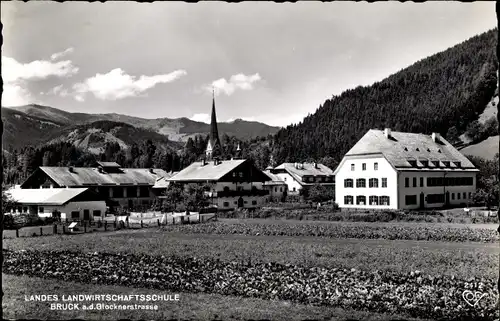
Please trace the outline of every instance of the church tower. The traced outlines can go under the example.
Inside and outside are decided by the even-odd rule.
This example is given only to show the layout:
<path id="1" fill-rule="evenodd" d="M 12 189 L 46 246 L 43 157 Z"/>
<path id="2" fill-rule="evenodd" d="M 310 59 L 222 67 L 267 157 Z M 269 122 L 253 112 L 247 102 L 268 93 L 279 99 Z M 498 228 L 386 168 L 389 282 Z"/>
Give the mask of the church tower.
<path id="1" fill-rule="evenodd" d="M 215 96 L 213 90 L 213 100 L 212 107 L 211 122 L 210 129 L 209 138 L 206 150 L 206 160 L 210 160 L 216 157 L 220 157 L 222 153 L 222 149 L 219 137 L 217 123 L 215 105 Z"/>

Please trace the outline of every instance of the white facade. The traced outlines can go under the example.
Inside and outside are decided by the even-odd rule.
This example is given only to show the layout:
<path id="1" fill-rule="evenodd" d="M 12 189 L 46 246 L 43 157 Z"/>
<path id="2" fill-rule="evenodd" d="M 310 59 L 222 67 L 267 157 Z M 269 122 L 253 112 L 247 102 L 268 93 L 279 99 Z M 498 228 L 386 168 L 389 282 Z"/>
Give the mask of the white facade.
<path id="1" fill-rule="evenodd" d="M 396 209 L 398 206 L 398 199 L 397 172 L 383 156 L 348 157 L 343 160 L 339 166 L 335 178 L 336 186 L 335 191 L 337 205 L 342 208 L 390 209 Z M 376 196 L 379 204 L 370 204 L 370 196 Z M 360 178 L 365 180 L 365 187 L 357 187 L 357 183 Z M 370 187 L 370 179 L 377 179 L 377 187 Z M 382 196 L 388 197 L 388 204 L 385 205 L 380 202 Z M 352 180 L 352 187 L 346 187 L 345 180 Z M 364 202 L 361 204 L 362 197 L 364 197 Z M 345 199 L 347 195 L 349 199 Z"/>
<path id="2" fill-rule="evenodd" d="M 41 217 L 52 217 L 54 211 L 61 212 L 61 220 L 93 220 L 104 216 L 106 212 L 106 206 L 105 201 L 85 201 L 83 202 L 72 202 L 62 205 L 47 205 L 41 204 L 35 205 L 21 204 L 17 205 L 11 211 L 12 214 L 35 214 Z"/>
<path id="3" fill-rule="evenodd" d="M 336 201 L 341 208 L 375 209 L 408 209 L 439 208 L 444 206 L 447 198 L 449 206 L 457 206 L 468 205 L 476 188 L 476 172 L 457 170 L 453 171 L 437 170 L 397 170 L 381 155 L 346 156 L 337 169 L 336 178 Z M 460 178 L 461 182 L 455 185 L 433 184 L 430 180 L 444 179 L 455 179 Z M 346 187 L 351 185 L 346 179 L 352 180 L 352 187 Z M 388 201 L 388 205 L 383 205 L 381 201 Z M 358 180 L 364 179 L 364 188 L 361 180 L 357 185 Z M 376 186 L 373 179 L 377 179 Z M 375 204 L 369 201 L 376 201 Z"/>
<path id="4" fill-rule="evenodd" d="M 288 173 L 276 173 L 275 175 L 287 185 L 289 195 L 298 195 L 300 190 L 302 189 L 302 186 L 293 176 Z"/>

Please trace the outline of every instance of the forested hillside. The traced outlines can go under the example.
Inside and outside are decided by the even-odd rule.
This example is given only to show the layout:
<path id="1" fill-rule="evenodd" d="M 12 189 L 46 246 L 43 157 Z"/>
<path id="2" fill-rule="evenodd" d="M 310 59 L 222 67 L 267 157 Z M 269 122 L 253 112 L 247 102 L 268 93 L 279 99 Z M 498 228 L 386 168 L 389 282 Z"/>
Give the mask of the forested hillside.
<path id="1" fill-rule="evenodd" d="M 469 124 L 477 119 L 493 96 L 497 82 L 496 72 L 498 67 L 496 56 L 497 30 L 495 29 L 472 38 L 445 51 L 422 60 L 371 86 L 354 88 L 325 101 L 314 114 L 308 116 L 301 123 L 279 130 L 274 139 L 274 155 L 277 162 L 290 161 L 299 161 L 311 158 L 319 159 L 325 156 L 331 156 L 338 162 L 349 149 L 371 128 L 381 129 L 388 127 L 396 131 L 402 131 L 427 133 L 438 132 L 445 136 L 450 133 L 454 135 L 465 132 Z"/>

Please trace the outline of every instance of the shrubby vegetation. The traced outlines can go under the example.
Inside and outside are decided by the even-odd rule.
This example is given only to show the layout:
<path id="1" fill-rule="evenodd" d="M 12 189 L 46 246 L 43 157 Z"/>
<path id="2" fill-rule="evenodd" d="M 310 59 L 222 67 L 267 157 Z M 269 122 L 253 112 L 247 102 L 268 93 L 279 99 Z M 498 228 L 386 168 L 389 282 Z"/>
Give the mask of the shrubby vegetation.
<path id="1" fill-rule="evenodd" d="M 493 160 L 486 160 L 479 157 L 469 156 L 468 157 L 471 161 L 479 170 L 477 177 L 476 193 L 474 193 L 473 198 L 474 203 L 481 206 L 493 207 L 497 207 L 500 201 L 499 180 L 499 153 L 497 153 Z"/>

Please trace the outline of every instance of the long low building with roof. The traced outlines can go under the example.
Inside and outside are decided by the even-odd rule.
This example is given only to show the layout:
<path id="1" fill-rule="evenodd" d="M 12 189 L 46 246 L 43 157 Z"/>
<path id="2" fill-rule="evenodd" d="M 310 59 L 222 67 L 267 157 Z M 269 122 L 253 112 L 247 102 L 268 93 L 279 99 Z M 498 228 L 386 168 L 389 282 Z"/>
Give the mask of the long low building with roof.
<path id="1" fill-rule="evenodd" d="M 114 162 L 97 162 L 97 166 L 93 167 L 49 167 L 43 166 L 38 168 L 21 186 L 22 189 L 30 189 L 61 188 L 65 187 L 72 188 L 88 188 L 99 194 L 101 197 L 107 201 L 109 207 L 121 207 L 132 208 L 140 206 L 150 206 L 156 196 L 153 187 L 159 178 L 168 177 L 172 175 L 161 169 L 135 168 L 123 168 L 118 164 Z"/>
<path id="2" fill-rule="evenodd" d="M 307 188 L 317 184 L 328 186 L 335 188 L 335 182 L 333 170 L 325 165 L 318 163 L 284 163 L 272 169 L 271 171 L 279 180 L 284 181 L 288 188 L 288 194 L 293 195 L 298 195 L 303 188 Z"/>
<path id="3" fill-rule="evenodd" d="M 211 202 L 220 210 L 229 210 L 237 208 L 255 208 L 260 207 L 264 204 L 269 193 L 269 191 L 263 188 L 265 182 L 271 181 L 271 178 L 258 169 L 250 160 L 241 159 L 220 161 L 216 159 L 209 162 L 205 160 L 195 162 L 171 177 L 167 181 L 185 185 L 194 184 L 207 184 L 211 186 Z"/>
<path id="4" fill-rule="evenodd" d="M 24 214 L 37 215 L 41 217 L 51 217 L 56 215 L 62 219 L 75 220 L 92 220 L 96 217 L 101 217 L 105 214 L 106 208 L 106 201 L 96 193 L 92 192 L 89 188 L 59 188 L 37 189 L 29 189 L 13 188 L 7 191 L 7 194 L 13 202 L 14 206 L 8 209 L 8 213 L 15 214 Z"/>
<path id="5" fill-rule="evenodd" d="M 347 153 L 335 171 L 336 189 L 336 200 L 341 208 L 386 209 L 420 209 L 453 206 L 466 206 L 471 200 L 476 188 L 476 176 L 478 171 L 470 161 L 448 142 L 437 133 L 430 135 L 400 132 L 393 132 L 387 127 L 385 130 L 369 130 Z"/>

